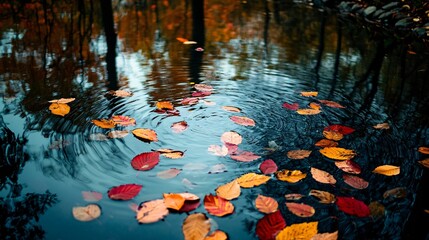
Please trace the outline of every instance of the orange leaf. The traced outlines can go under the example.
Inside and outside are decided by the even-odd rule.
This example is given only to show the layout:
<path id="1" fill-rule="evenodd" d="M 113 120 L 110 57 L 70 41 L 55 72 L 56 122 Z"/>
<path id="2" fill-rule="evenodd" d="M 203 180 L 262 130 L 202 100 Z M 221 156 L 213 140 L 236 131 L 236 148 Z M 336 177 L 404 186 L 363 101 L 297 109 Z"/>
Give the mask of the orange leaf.
<path id="1" fill-rule="evenodd" d="M 156 108 L 160 110 L 173 110 L 174 108 L 173 104 L 171 102 L 167 101 L 160 101 L 162 102 L 157 102 L 156 104 Z"/>
<path id="2" fill-rule="evenodd" d="M 219 230 L 215 230 L 214 232 L 204 238 L 204 240 L 227 240 L 228 238 L 227 234 L 224 232 Z"/>
<path id="3" fill-rule="evenodd" d="M 309 157 L 312 151 L 308 150 L 292 150 L 287 153 L 288 158 L 295 159 L 303 159 Z"/>
<path id="4" fill-rule="evenodd" d="M 236 107 L 230 106 L 223 106 L 222 109 L 226 111 L 233 112 L 241 112 L 241 109 Z"/>
<path id="5" fill-rule="evenodd" d="M 424 167 L 429 168 L 429 158 L 427 159 L 425 159 L 417 162 L 419 163 L 424 166 Z"/>
<path id="6" fill-rule="evenodd" d="M 232 132 L 226 132 L 222 134 L 221 138 L 222 142 L 231 144 L 235 145 L 239 145 L 242 141 L 242 136 L 235 132 L 230 131 Z"/>
<path id="7" fill-rule="evenodd" d="M 234 122 L 240 125 L 245 126 L 255 126 L 255 121 L 253 119 L 243 116 L 231 116 L 230 119 Z"/>
<path id="8" fill-rule="evenodd" d="M 400 174 L 400 167 L 391 165 L 383 165 L 376 167 L 373 171 L 373 173 L 376 173 L 388 176 L 392 176 Z"/>
<path id="9" fill-rule="evenodd" d="M 164 218 L 169 212 L 167 208 L 164 203 L 164 199 L 158 199 L 156 200 L 148 201 L 141 204 L 139 208 L 138 209 L 136 217 L 139 223 L 151 223 L 156 222 Z"/>
<path id="10" fill-rule="evenodd" d="M 321 203 L 326 204 L 330 204 L 335 202 L 336 200 L 336 196 L 328 192 L 319 190 L 311 190 L 309 194 L 311 196 L 316 197 L 319 201 Z"/>
<path id="11" fill-rule="evenodd" d="M 63 103 L 52 103 L 49 107 L 49 111 L 50 109 L 51 113 L 57 115 L 64 116 L 70 112 L 70 108 L 67 104 Z"/>
<path id="12" fill-rule="evenodd" d="M 328 233 L 319 233 L 315 235 L 310 239 L 312 240 L 337 240 L 338 238 L 338 231 L 334 231 L 336 232 Z"/>
<path id="13" fill-rule="evenodd" d="M 176 40 L 177 40 L 183 43 L 183 42 L 187 42 L 189 40 L 181 37 L 177 37 Z"/>
<path id="14" fill-rule="evenodd" d="M 345 108 L 345 107 L 338 103 L 333 101 L 327 100 L 320 100 L 318 101 L 325 105 L 333 108 Z"/>
<path id="15" fill-rule="evenodd" d="M 175 159 L 182 158 L 184 156 L 184 152 L 176 150 L 164 148 L 156 150 L 158 152 L 163 156 L 171 159 Z"/>
<path id="16" fill-rule="evenodd" d="M 318 92 L 314 91 L 305 91 L 301 92 L 301 95 L 305 97 L 316 97 L 318 94 Z"/>
<path id="17" fill-rule="evenodd" d="M 154 142 L 158 141 L 156 132 L 154 130 L 142 128 L 139 128 L 135 129 L 131 132 L 135 135 L 134 136 L 144 141 L 154 141 Z"/>
<path id="18" fill-rule="evenodd" d="M 333 147 L 326 147 L 318 151 L 326 157 L 336 160 L 348 160 L 354 157 L 356 154 L 353 150 L 343 149 L 345 148 Z"/>
<path id="19" fill-rule="evenodd" d="M 311 109 L 300 109 L 296 110 L 297 113 L 301 115 L 315 115 L 320 113 L 321 111 L 318 109 L 313 109 L 309 108 Z"/>
<path id="20" fill-rule="evenodd" d="M 418 148 L 418 151 L 423 154 L 429 154 L 429 147 L 422 146 Z"/>
<path id="21" fill-rule="evenodd" d="M 318 104 L 314 102 L 311 102 L 309 105 L 309 107 L 316 110 L 320 110 L 321 108 L 322 107 Z"/>
<path id="22" fill-rule="evenodd" d="M 231 200 L 239 197 L 241 193 L 241 191 L 240 184 L 239 186 L 237 179 L 226 184 L 219 186 L 216 190 L 216 192 L 217 196 L 221 197 L 227 200 Z"/>
<path id="23" fill-rule="evenodd" d="M 322 147 L 334 147 L 338 146 L 338 142 L 333 141 L 333 140 L 326 139 L 322 139 L 318 141 L 315 145 L 315 146 Z"/>
<path id="24" fill-rule="evenodd" d="M 311 173 L 313 178 L 317 181 L 321 183 L 330 184 L 334 184 L 336 183 L 336 179 L 329 173 L 325 171 L 315 168 L 311 167 Z"/>
<path id="25" fill-rule="evenodd" d="M 278 204 L 276 200 L 270 197 L 267 197 L 259 194 L 255 201 L 256 208 L 261 212 L 264 213 L 269 214 L 267 213 L 272 213 L 278 210 Z"/>
<path id="26" fill-rule="evenodd" d="M 48 102 L 53 103 L 66 104 L 74 101 L 76 99 L 74 98 L 59 98 L 61 99 L 56 99 L 48 101 Z"/>
<path id="27" fill-rule="evenodd" d="M 318 230 L 317 228 L 318 226 L 318 222 L 303 222 L 305 223 L 293 224 L 285 228 L 276 236 L 276 240 L 285 240 L 306 239 L 310 239 L 317 234 Z"/>
<path id="28" fill-rule="evenodd" d="M 286 202 L 286 205 L 289 210 L 290 211 L 294 214 L 300 217 L 310 217 L 314 215 L 315 211 L 315 209 L 309 205 L 301 203 Z"/>
<path id="29" fill-rule="evenodd" d="M 215 196 L 211 194 L 210 195 L 206 195 L 204 199 L 204 206 L 208 213 L 216 216 L 221 217 L 226 215 L 231 214 L 234 212 L 234 205 L 230 202 L 229 201 L 218 196 Z"/>
<path id="30" fill-rule="evenodd" d="M 248 173 L 243 175 L 237 179 L 239 185 L 244 188 L 250 188 L 264 184 L 270 179 L 270 177 L 265 175 L 253 173 Z"/>
<path id="31" fill-rule="evenodd" d="M 136 122 L 136 120 L 135 119 L 128 116 L 112 116 L 112 120 L 116 123 L 115 124 L 123 126 L 134 126 Z"/>
<path id="32" fill-rule="evenodd" d="M 92 120 L 93 123 L 97 126 L 101 128 L 109 129 L 110 128 L 114 128 L 116 124 L 113 120 L 109 119 L 101 119 L 99 120 Z"/>
<path id="33" fill-rule="evenodd" d="M 176 210 L 180 210 L 182 206 L 183 206 L 185 202 L 185 198 L 182 195 L 173 193 L 168 194 L 164 193 L 163 195 L 164 199 L 164 203 L 166 207 L 172 209 Z"/>
<path id="34" fill-rule="evenodd" d="M 299 170 L 288 170 L 284 169 L 277 172 L 275 174 L 277 178 L 277 179 L 291 183 L 295 183 L 306 177 L 306 173 L 304 173 Z"/>
<path id="35" fill-rule="evenodd" d="M 210 231 L 211 225 L 209 220 L 205 214 L 201 213 L 195 213 L 186 217 L 186 218 L 183 223 L 182 227 L 182 231 L 184 235 L 184 239 L 187 240 L 191 240 L 204 239 L 204 238 Z"/>
<path id="36" fill-rule="evenodd" d="M 343 134 L 339 133 L 341 132 L 333 131 L 323 131 L 323 133 L 324 137 L 331 140 L 338 141 L 342 139 L 343 138 Z"/>

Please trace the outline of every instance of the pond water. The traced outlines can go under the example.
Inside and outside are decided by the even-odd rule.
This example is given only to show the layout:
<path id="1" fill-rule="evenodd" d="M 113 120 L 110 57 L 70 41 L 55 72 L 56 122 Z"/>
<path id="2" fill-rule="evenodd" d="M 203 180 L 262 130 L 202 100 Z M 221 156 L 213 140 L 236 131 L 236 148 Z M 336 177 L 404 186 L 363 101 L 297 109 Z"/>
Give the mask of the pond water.
<path id="1" fill-rule="evenodd" d="M 211 227 L 226 232 L 230 239 L 257 239 L 256 224 L 264 215 L 255 208 L 255 200 L 258 194 L 274 198 L 288 226 L 304 222 L 318 222 L 318 233 L 339 231 L 339 239 L 424 239 L 428 237 L 427 229 L 419 227 L 429 222 L 427 189 L 429 181 L 428 170 L 417 162 L 428 157 L 418 151 L 418 147 L 429 146 L 429 83 L 429 60 L 418 43 L 404 43 L 400 40 L 388 39 L 339 18 L 333 13 L 316 9 L 303 2 L 281 1 L 124 1 L 110 5 L 86 0 L 67 3 L 2 3 L 0 29 L 0 94 L 2 162 L 0 168 L 1 234 L 3 239 L 183 239 L 182 226 L 187 214 L 170 213 L 163 221 L 150 224 L 138 224 L 134 207 L 142 202 L 162 198 L 164 193 L 190 192 L 200 197 L 201 205 L 191 213 L 205 213 L 211 220 Z M 267 183 L 253 188 L 242 188 L 240 197 L 231 201 L 235 207 L 234 213 L 223 218 L 208 214 L 203 204 L 204 195 L 215 194 L 215 189 L 247 173 L 261 173 L 258 166 L 266 159 L 273 159 L 279 169 L 301 170 L 308 176 L 295 184 L 280 181 L 273 174 Z M 344 172 L 335 166 L 334 161 L 322 155 L 315 143 L 324 138 L 323 129 L 334 124 L 347 126 L 356 130 L 338 141 L 340 147 L 353 150 L 358 154 L 352 160 L 363 169 L 357 176 L 368 182 L 368 187 L 358 190 L 343 181 Z M 113 130 L 98 127 L 91 120 L 110 118 L 115 115 L 130 116 L 136 120 L 136 126 L 116 126 L 114 130 L 154 129 L 159 140 L 155 142 L 144 142 L 129 134 L 122 138 L 99 139 Z M 377 213 L 373 207 L 369 217 L 358 217 L 341 211 L 336 204 L 322 204 L 308 193 L 313 189 L 327 191 L 337 196 L 354 198 L 382 210 Z M 207 149 L 212 145 L 222 145 L 221 135 L 229 130 L 239 133 L 244 138 L 238 149 L 260 155 L 258 160 L 247 162 L 234 161 L 230 156 L 216 156 Z M 172 160 L 161 155 L 159 164 L 149 171 L 135 171 L 130 163 L 137 154 L 167 148 L 186 152 L 182 158 Z M 89 222 L 80 222 L 73 217 L 72 208 L 89 204 L 81 194 L 86 191 L 102 193 L 102 199 L 96 202 L 102 209 L 101 217 Z M 144 186 L 133 200 L 117 201 L 109 199 L 107 192 L 111 187 L 130 183 L 140 184 Z M 309 103 L 329 100 L 340 104 L 346 108 L 335 108 L 321 104 L 321 113 L 314 115 L 303 115 L 283 107 L 283 103 L 298 103 L 301 108 L 309 108 Z M 194 83 L 213 86 L 210 96 L 201 97 L 195 105 L 185 105 L 180 102 L 195 92 Z M 70 112 L 64 116 L 51 114 L 49 99 L 76 98 L 69 104 Z M 316 209 L 312 217 L 297 217 L 286 207 L 285 202 L 305 203 Z M 334 185 L 317 182 L 310 172 L 311 167 L 327 171 L 338 181 Z M 171 101 L 180 115 L 155 112 L 157 101 Z M 391 176 L 373 173 L 374 168 L 382 165 L 400 166 L 400 174 Z M 287 152 L 299 149 L 312 151 L 309 157 L 299 161 L 289 158 Z M 242 126 L 230 120 L 233 115 L 249 117 L 255 121 L 255 126 Z M 180 169 L 181 173 L 170 179 L 162 179 L 156 174 L 172 168 Z M 177 134 L 171 129 L 172 123 L 186 121 L 189 128 Z M 124 89 L 134 94 L 129 97 L 116 97 L 108 92 Z M 306 196 L 298 200 L 285 200 L 285 194 L 298 193 Z M 222 106 L 233 106 L 241 109 L 240 113 L 226 112 Z M 214 174 L 208 173 L 220 164 L 228 171 Z M 319 92 L 316 97 L 300 96 L 303 91 Z M 385 191 L 400 188 L 399 193 L 384 197 Z M 386 122 L 390 129 L 376 129 L 372 126 Z M 193 40 L 197 44 L 183 44 L 177 37 Z"/>

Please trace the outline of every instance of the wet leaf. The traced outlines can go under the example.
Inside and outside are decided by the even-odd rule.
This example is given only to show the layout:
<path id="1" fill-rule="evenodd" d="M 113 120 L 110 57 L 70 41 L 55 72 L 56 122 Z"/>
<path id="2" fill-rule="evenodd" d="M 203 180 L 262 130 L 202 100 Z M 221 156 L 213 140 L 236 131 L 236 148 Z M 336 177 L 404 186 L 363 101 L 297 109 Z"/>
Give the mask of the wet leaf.
<path id="1" fill-rule="evenodd" d="M 270 178 L 269 176 L 253 173 L 247 173 L 236 179 L 241 187 L 246 188 L 250 188 L 261 185 L 261 184 L 265 184 Z"/>
<path id="2" fill-rule="evenodd" d="M 299 105 L 298 103 L 294 103 L 290 104 L 286 102 L 285 101 L 282 105 L 282 107 L 287 109 L 290 110 L 295 111 L 299 109 Z"/>
<path id="3" fill-rule="evenodd" d="M 224 145 L 228 150 L 228 154 L 233 155 L 237 153 L 238 151 L 238 145 L 233 144 L 229 143 L 224 143 Z"/>
<path id="4" fill-rule="evenodd" d="M 321 111 L 317 109 L 313 109 L 309 108 L 311 109 L 300 109 L 296 110 L 297 113 L 301 115 L 315 115 L 320 113 Z"/>
<path id="5" fill-rule="evenodd" d="M 187 98 L 183 98 L 185 99 L 181 100 L 181 104 L 184 105 L 193 105 L 198 103 L 199 102 L 199 98 L 195 97 L 189 97 Z"/>
<path id="6" fill-rule="evenodd" d="M 136 215 L 136 219 L 141 223 L 153 223 L 161 220 L 170 213 L 164 203 L 164 199 L 155 199 L 157 200 L 153 200 L 141 203 L 139 207 Z"/>
<path id="7" fill-rule="evenodd" d="M 163 179 L 170 179 L 175 177 L 182 171 L 179 169 L 175 168 L 172 168 L 165 170 L 157 173 L 157 177 Z"/>
<path id="8" fill-rule="evenodd" d="M 374 124 L 373 128 L 378 129 L 380 129 L 385 130 L 390 129 L 390 125 L 387 123 L 380 123 L 375 125 Z"/>
<path id="9" fill-rule="evenodd" d="M 52 114 L 63 116 L 64 116 L 70 112 L 70 108 L 67 104 L 61 103 L 53 103 L 49 106 L 49 110 L 50 110 Z"/>
<path id="10" fill-rule="evenodd" d="M 329 107 L 336 108 L 347 108 L 342 105 L 336 102 L 328 100 L 320 100 L 318 101 L 325 105 Z"/>
<path id="11" fill-rule="evenodd" d="M 276 236 L 276 240 L 287 240 L 310 239 L 317 234 L 318 230 L 317 228 L 318 226 L 318 222 L 303 222 L 305 223 L 293 224 L 291 225 L 286 227 Z"/>
<path id="12" fill-rule="evenodd" d="M 231 159 L 242 162 L 250 162 L 258 159 L 262 156 L 257 155 L 252 152 L 248 151 L 243 151 L 236 155 L 230 155 Z"/>
<path id="13" fill-rule="evenodd" d="M 319 233 L 313 236 L 310 240 L 337 240 L 338 238 L 338 231 L 334 231 L 336 232 L 328 233 Z"/>
<path id="14" fill-rule="evenodd" d="M 169 209 L 178 210 L 180 210 L 184 204 L 185 202 L 185 198 L 180 194 L 174 193 L 170 193 L 168 194 L 164 193 L 163 196 L 165 206 Z"/>
<path id="15" fill-rule="evenodd" d="M 315 211 L 315 210 L 312 206 L 302 203 L 286 202 L 286 205 L 289 210 L 290 211 L 297 216 L 302 217 L 310 217 L 314 215 Z"/>
<path id="16" fill-rule="evenodd" d="M 222 145 L 223 146 L 215 145 L 210 145 L 208 149 L 209 152 L 216 156 L 224 156 L 228 155 L 228 148 L 226 146 Z"/>
<path id="17" fill-rule="evenodd" d="M 360 217 L 367 217 L 370 215 L 370 211 L 367 205 L 361 201 L 353 198 L 354 197 L 342 197 L 338 196 L 337 199 L 336 204 L 340 210 L 348 214 Z"/>
<path id="18" fill-rule="evenodd" d="M 158 141 L 157 135 L 155 131 L 151 129 L 139 128 L 132 130 L 133 135 L 139 139 L 143 140 L 144 141 L 149 142 L 153 141 L 156 142 Z"/>
<path id="19" fill-rule="evenodd" d="M 142 185 L 134 184 L 123 184 L 125 185 L 116 186 L 111 188 L 108 192 L 108 196 L 110 199 L 117 200 L 129 200 L 133 198 L 138 195 L 138 194 L 142 188 Z"/>
<path id="20" fill-rule="evenodd" d="M 153 169 L 159 162 L 159 158 L 160 154 L 157 152 L 144 152 L 146 153 L 142 153 L 134 157 L 131 162 L 132 167 L 136 170 L 143 171 L 145 171 Z"/>
<path id="21" fill-rule="evenodd" d="M 107 129 L 114 128 L 116 124 L 113 120 L 109 119 L 101 119 L 97 120 L 92 120 L 93 123 L 97 126 L 101 128 Z"/>
<path id="22" fill-rule="evenodd" d="M 230 131 L 231 132 L 226 132 L 222 134 L 221 138 L 222 142 L 231 144 L 235 145 L 239 145 L 242 141 L 242 139 L 241 135 L 236 132 Z"/>
<path id="23" fill-rule="evenodd" d="M 227 240 L 228 238 L 227 234 L 224 232 L 220 230 L 216 230 L 209 235 L 204 238 L 204 240 Z"/>
<path id="24" fill-rule="evenodd" d="M 213 166 L 212 166 L 209 171 L 208 173 L 210 174 L 214 174 L 218 173 L 227 172 L 227 167 L 223 164 L 217 164 Z"/>
<path id="25" fill-rule="evenodd" d="M 334 131 L 323 131 L 323 136 L 327 139 L 337 141 L 341 140 L 344 136 L 344 135 L 338 132 Z"/>
<path id="26" fill-rule="evenodd" d="M 325 171 L 312 167 L 311 168 L 311 173 L 313 178 L 318 182 L 328 184 L 334 184 L 336 183 L 336 179 L 329 173 Z"/>
<path id="27" fill-rule="evenodd" d="M 158 101 L 160 102 L 156 102 L 156 108 L 160 110 L 172 110 L 174 109 L 174 105 L 171 102 L 167 101 Z"/>
<path id="28" fill-rule="evenodd" d="M 256 225 L 256 233 L 260 240 L 274 240 L 276 236 L 280 231 L 286 227 L 286 223 L 280 211 L 276 211 L 276 212 L 268 214 L 259 219 Z"/>
<path id="29" fill-rule="evenodd" d="M 424 167 L 429 168 L 429 158 L 427 159 L 425 159 L 417 162 L 419 163 L 424 166 Z"/>
<path id="30" fill-rule="evenodd" d="M 184 131 L 188 128 L 188 125 L 186 121 L 178 121 L 180 122 L 176 122 L 171 125 L 171 129 L 176 133 L 180 133 Z"/>
<path id="31" fill-rule="evenodd" d="M 124 116 L 118 115 L 120 116 L 112 116 L 112 120 L 113 120 L 115 124 L 122 126 L 134 126 L 136 124 L 136 120 L 135 119 L 128 116 Z"/>
<path id="32" fill-rule="evenodd" d="M 210 101 L 202 99 L 201 101 L 207 106 L 215 106 L 216 104 L 216 102 L 212 101 Z"/>
<path id="33" fill-rule="evenodd" d="M 276 212 L 278 209 L 278 204 L 276 200 L 270 197 L 267 197 L 262 195 L 258 195 L 255 201 L 255 205 L 256 207 L 260 212 L 265 213 L 267 214 Z"/>
<path id="34" fill-rule="evenodd" d="M 320 110 L 321 108 L 322 107 L 318 104 L 314 102 L 311 102 L 309 105 L 309 107 L 316 110 Z"/>
<path id="35" fill-rule="evenodd" d="M 114 131 L 110 131 L 107 136 L 110 138 L 122 138 L 128 135 L 130 133 L 126 130 L 118 130 Z"/>
<path id="36" fill-rule="evenodd" d="M 364 189 L 368 187 L 369 185 L 369 183 L 363 179 L 359 177 L 352 175 L 344 174 L 343 177 L 344 182 L 349 185 L 357 189 Z"/>
<path id="37" fill-rule="evenodd" d="M 72 212 L 74 218 L 79 221 L 86 222 L 91 221 L 98 218 L 101 214 L 101 209 L 98 205 L 94 204 L 90 204 L 84 207 L 73 207 Z"/>
<path id="38" fill-rule="evenodd" d="M 236 107 L 230 106 L 222 106 L 222 109 L 226 111 L 233 112 L 237 112 L 235 113 L 241 112 L 241 109 Z"/>
<path id="39" fill-rule="evenodd" d="M 355 174 L 359 174 L 361 173 L 361 169 L 360 166 L 353 161 L 351 160 L 347 160 L 343 161 L 336 161 L 335 164 L 338 168 L 345 172 Z"/>
<path id="40" fill-rule="evenodd" d="M 418 148 L 418 151 L 423 154 L 429 154 L 429 147 L 422 146 Z"/>
<path id="41" fill-rule="evenodd" d="M 204 239 L 204 238 L 210 231 L 210 229 L 211 225 L 209 220 L 205 214 L 203 213 L 195 213 L 188 216 L 187 216 L 183 223 L 182 227 L 182 231 L 184 235 L 184 239 L 187 240 L 197 240 Z"/>
<path id="42" fill-rule="evenodd" d="M 206 91 L 196 91 L 192 93 L 191 96 L 194 97 L 203 97 L 211 95 L 212 92 Z"/>
<path id="43" fill-rule="evenodd" d="M 118 90 L 114 91 L 110 91 L 110 94 L 114 95 L 112 96 L 121 97 L 129 97 L 133 95 L 131 92 L 123 90 Z"/>
<path id="44" fill-rule="evenodd" d="M 184 156 L 184 152 L 182 151 L 175 150 L 171 149 L 164 148 L 156 150 L 158 152 L 163 156 L 171 159 L 175 159 L 182 158 Z"/>
<path id="45" fill-rule="evenodd" d="M 291 159 L 304 159 L 310 156 L 310 155 L 312 151 L 308 150 L 292 150 L 287 153 L 287 157 Z"/>
<path id="46" fill-rule="evenodd" d="M 394 198 L 405 198 L 407 194 L 407 189 L 403 187 L 398 187 L 396 188 L 395 188 L 385 191 L 383 195 L 383 198 L 393 197 Z"/>
<path id="47" fill-rule="evenodd" d="M 343 149 L 345 148 L 333 147 L 327 147 L 320 150 L 319 149 L 320 153 L 326 157 L 336 160 L 348 160 L 353 158 L 356 154 L 353 150 Z"/>
<path id="48" fill-rule="evenodd" d="M 270 174 L 275 173 L 278 169 L 278 168 L 275 162 L 271 159 L 266 159 L 264 162 L 263 161 L 259 167 L 259 168 L 263 174 Z"/>
<path id="49" fill-rule="evenodd" d="M 286 200 L 293 201 L 301 199 L 303 196 L 304 198 L 304 195 L 296 193 L 289 193 L 291 194 L 287 194 L 284 196 Z"/>
<path id="50" fill-rule="evenodd" d="M 400 174 L 400 167 L 391 165 L 383 165 L 376 167 L 373 171 L 373 173 L 376 173 L 388 176 L 392 176 Z"/>
<path id="51" fill-rule="evenodd" d="M 230 214 L 234 213 L 234 205 L 230 202 L 229 201 L 218 196 L 215 196 L 211 194 L 205 196 L 204 201 L 204 206 L 208 213 L 212 215 L 214 215 L 220 217 Z"/>
<path id="52" fill-rule="evenodd" d="M 213 90 L 213 87 L 209 85 L 205 84 L 194 84 L 194 86 L 193 87 L 198 91 L 204 92 L 205 91 L 209 92 Z"/>
<path id="53" fill-rule="evenodd" d="M 253 119 L 243 116 L 231 116 L 230 119 L 234 122 L 240 125 L 245 126 L 255 126 L 255 121 Z"/>
<path id="54" fill-rule="evenodd" d="M 338 146 L 338 142 L 333 141 L 333 140 L 326 139 L 322 139 L 318 141 L 315 145 L 315 146 L 320 147 L 336 147 Z"/>
<path id="55" fill-rule="evenodd" d="M 324 128 L 323 131 L 332 131 L 340 133 L 343 135 L 348 135 L 354 132 L 356 130 L 350 127 L 337 124 L 333 124 L 335 125 L 331 125 Z"/>
<path id="56" fill-rule="evenodd" d="M 302 93 L 301 91 L 301 96 L 308 97 L 317 97 L 318 93 L 319 92 L 313 91 L 303 91 Z"/>
<path id="57" fill-rule="evenodd" d="M 47 102 L 51 103 L 64 104 L 66 104 L 72 102 L 76 99 L 74 98 L 62 98 L 58 99 L 54 99 Z"/>
<path id="58" fill-rule="evenodd" d="M 317 190 L 312 189 L 309 194 L 309 195 L 314 197 L 318 199 L 320 203 L 326 204 L 330 204 L 335 202 L 336 200 L 336 196 L 330 193 L 325 191 Z"/>
<path id="59" fill-rule="evenodd" d="M 200 198 L 196 195 L 192 193 L 186 192 L 182 192 L 184 193 L 177 193 L 180 195 L 185 198 L 186 201 L 190 201 L 199 200 Z"/>
<path id="60" fill-rule="evenodd" d="M 96 202 L 102 199 L 102 193 L 97 192 L 93 191 L 82 191 L 82 195 L 84 200 L 90 202 Z"/>
<path id="61" fill-rule="evenodd" d="M 286 169 L 278 171 L 275 174 L 277 178 L 277 179 L 291 183 L 295 183 L 305 178 L 307 174 L 302 172 L 299 170 L 289 170 Z"/>
<path id="62" fill-rule="evenodd" d="M 374 201 L 370 203 L 368 207 L 369 207 L 371 216 L 374 218 L 379 218 L 384 216 L 385 208 L 382 204 L 376 201 Z"/>
<path id="63" fill-rule="evenodd" d="M 216 195 L 223 198 L 227 200 L 232 200 L 239 197 L 241 193 L 241 190 L 240 185 L 239 185 L 237 180 L 234 180 L 226 184 L 219 186 L 216 190 Z"/>

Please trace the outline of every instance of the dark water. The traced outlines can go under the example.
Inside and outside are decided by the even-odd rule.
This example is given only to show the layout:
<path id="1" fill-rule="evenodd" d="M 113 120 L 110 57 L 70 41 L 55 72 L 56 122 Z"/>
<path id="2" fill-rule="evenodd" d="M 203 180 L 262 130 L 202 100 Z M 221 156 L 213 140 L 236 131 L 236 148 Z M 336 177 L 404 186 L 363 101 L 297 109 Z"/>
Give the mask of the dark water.
<path id="1" fill-rule="evenodd" d="M 256 239 L 255 224 L 263 215 L 254 208 L 254 199 L 260 194 L 275 198 L 288 225 L 302 222 L 319 221 L 319 233 L 339 231 L 339 239 L 424 239 L 428 237 L 426 226 L 429 222 L 427 189 L 429 171 L 416 162 L 427 157 L 417 151 L 418 147 L 429 145 L 428 117 L 429 99 L 429 61 L 419 44 L 384 38 L 377 33 L 368 34 L 364 29 L 339 19 L 333 14 L 315 9 L 305 3 L 251 1 L 247 2 L 205 1 L 204 7 L 197 1 L 128 1 L 113 5 L 113 15 L 107 4 L 83 0 L 79 1 L 40 4 L 2 3 L 0 10 L 0 94 L 2 162 L 0 166 L 1 238 L 16 239 L 183 239 L 181 225 L 187 214 L 170 214 L 161 222 L 145 225 L 138 224 L 129 205 L 161 198 L 163 193 L 189 191 L 202 198 L 220 186 L 248 172 L 259 172 L 258 167 L 263 159 L 273 159 L 281 169 L 299 169 L 307 173 L 312 166 L 332 173 L 338 182 L 335 186 L 318 183 L 309 176 L 298 184 L 289 184 L 272 178 L 266 185 L 243 190 L 240 197 L 234 201 L 235 213 L 223 218 L 211 216 L 214 226 L 228 233 L 230 239 Z M 355 132 L 340 141 L 340 146 L 358 152 L 355 160 L 364 170 L 359 176 L 369 182 L 369 188 L 361 190 L 354 189 L 342 181 L 343 172 L 320 154 L 314 143 L 323 138 L 322 129 L 331 124 L 340 124 L 356 128 Z M 325 190 L 339 196 L 352 196 L 368 204 L 377 201 L 385 207 L 384 216 L 359 218 L 342 213 L 334 204 L 324 206 L 309 196 L 300 201 L 313 206 L 317 213 L 311 218 L 299 218 L 286 209 L 284 195 L 288 193 L 308 194 L 311 189 Z M 109 132 L 94 125 L 92 119 L 108 118 L 114 115 L 126 115 L 136 119 L 136 126 L 122 129 L 149 128 L 156 130 L 160 141 L 148 144 L 137 139 L 130 134 L 124 138 L 101 141 L 90 140 L 93 134 Z M 222 133 L 233 130 L 240 133 L 244 139 L 239 148 L 262 156 L 258 161 L 245 163 L 211 155 L 207 150 L 210 145 L 220 145 Z M 184 158 L 175 160 L 164 158 L 152 171 L 136 172 L 129 163 L 137 154 L 159 148 L 168 148 L 185 151 Z M 303 116 L 281 107 L 283 102 L 297 102 L 304 107 L 312 101 L 299 95 L 301 91 L 319 91 L 318 99 L 325 99 L 341 103 L 346 109 L 323 107 L 321 115 Z M 95 191 L 103 193 L 103 199 L 96 203 L 103 209 L 100 218 L 90 222 L 79 222 L 72 217 L 72 207 L 87 205 L 82 196 L 82 191 Z M 107 196 L 108 188 L 126 183 L 143 184 L 143 190 L 131 201 L 112 201 Z M 214 93 L 193 106 L 180 105 L 180 100 L 191 95 L 194 83 L 205 83 L 214 87 Z M 70 104 L 71 112 L 63 117 L 50 113 L 48 100 L 69 97 L 77 98 Z M 222 111 L 221 106 L 235 106 L 243 109 L 241 114 L 255 120 L 256 127 L 246 127 L 235 124 L 228 117 L 235 114 Z M 169 116 L 154 112 L 156 101 L 172 101 L 180 112 L 180 116 Z M 390 177 L 372 173 L 373 168 L 385 164 L 401 166 L 401 174 Z M 296 149 L 306 149 L 314 151 L 307 160 L 290 160 L 285 153 Z M 408 191 L 404 198 L 383 198 L 383 192 L 397 187 L 404 187 Z M 171 168 L 179 168 L 183 171 L 176 177 L 168 180 L 157 178 L 156 173 Z M 190 127 L 183 133 L 173 133 L 170 125 L 181 120 L 186 120 Z M 134 95 L 128 98 L 113 97 L 105 93 L 118 89 L 131 91 Z M 224 164 L 229 171 L 217 174 L 207 174 L 215 164 Z M 197 41 L 198 45 L 185 45 L 177 40 L 177 36 Z M 376 130 L 371 126 L 385 122 L 390 125 L 390 130 Z M 277 143 L 281 148 L 273 152 L 266 150 L 270 141 Z M 184 178 L 195 184 L 190 186 L 183 183 Z M 201 205 L 195 212 L 207 212 Z M 205 51 L 194 51 L 199 46 Z"/>

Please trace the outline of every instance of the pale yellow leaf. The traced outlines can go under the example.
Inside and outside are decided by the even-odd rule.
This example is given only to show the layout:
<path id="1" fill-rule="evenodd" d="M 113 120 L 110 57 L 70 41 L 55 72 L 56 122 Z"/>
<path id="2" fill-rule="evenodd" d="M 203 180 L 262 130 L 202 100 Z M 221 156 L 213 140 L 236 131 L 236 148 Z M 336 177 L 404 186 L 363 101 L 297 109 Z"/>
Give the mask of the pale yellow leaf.
<path id="1" fill-rule="evenodd" d="M 336 147 L 326 147 L 320 150 L 319 150 L 321 154 L 325 156 L 326 157 L 336 160 L 348 160 L 356 156 L 356 153 L 352 150 Z"/>
<path id="2" fill-rule="evenodd" d="M 373 171 L 373 173 L 376 173 L 388 176 L 392 176 L 400 174 L 400 167 L 391 165 L 383 165 L 376 167 Z"/>
<path id="3" fill-rule="evenodd" d="M 277 178 L 277 179 L 291 183 L 295 183 L 306 177 L 306 173 L 304 173 L 299 170 L 288 170 L 284 169 L 284 170 L 277 171 L 275 174 Z"/>
<path id="4" fill-rule="evenodd" d="M 264 184 L 270 179 L 270 177 L 265 175 L 253 173 L 247 173 L 238 178 L 237 179 L 239 185 L 244 188 L 250 188 Z"/>
<path id="5" fill-rule="evenodd" d="M 303 222 L 305 223 L 293 224 L 285 228 L 276 236 L 276 240 L 309 240 L 314 236 L 316 235 L 318 231 L 317 226 L 318 228 L 318 222 Z"/>
<path id="6" fill-rule="evenodd" d="M 336 183 L 336 179 L 329 173 L 325 171 L 312 167 L 311 168 L 311 173 L 313 178 L 317 181 L 321 183 L 330 184 L 334 184 Z"/>
<path id="7" fill-rule="evenodd" d="M 239 184 L 237 180 L 234 180 L 226 184 L 219 186 L 216 190 L 216 195 L 225 199 L 230 200 L 234 199 L 239 197 L 241 193 L 241 189 Z"/>
<path id="8" fill-rule="evenodd" d="M 64 104 L 72 102 L 76 99 L 74 98 L 59 98 L 61 99 L 56 99 L 48 101 L 51 103 L 62 103 Z"/>

